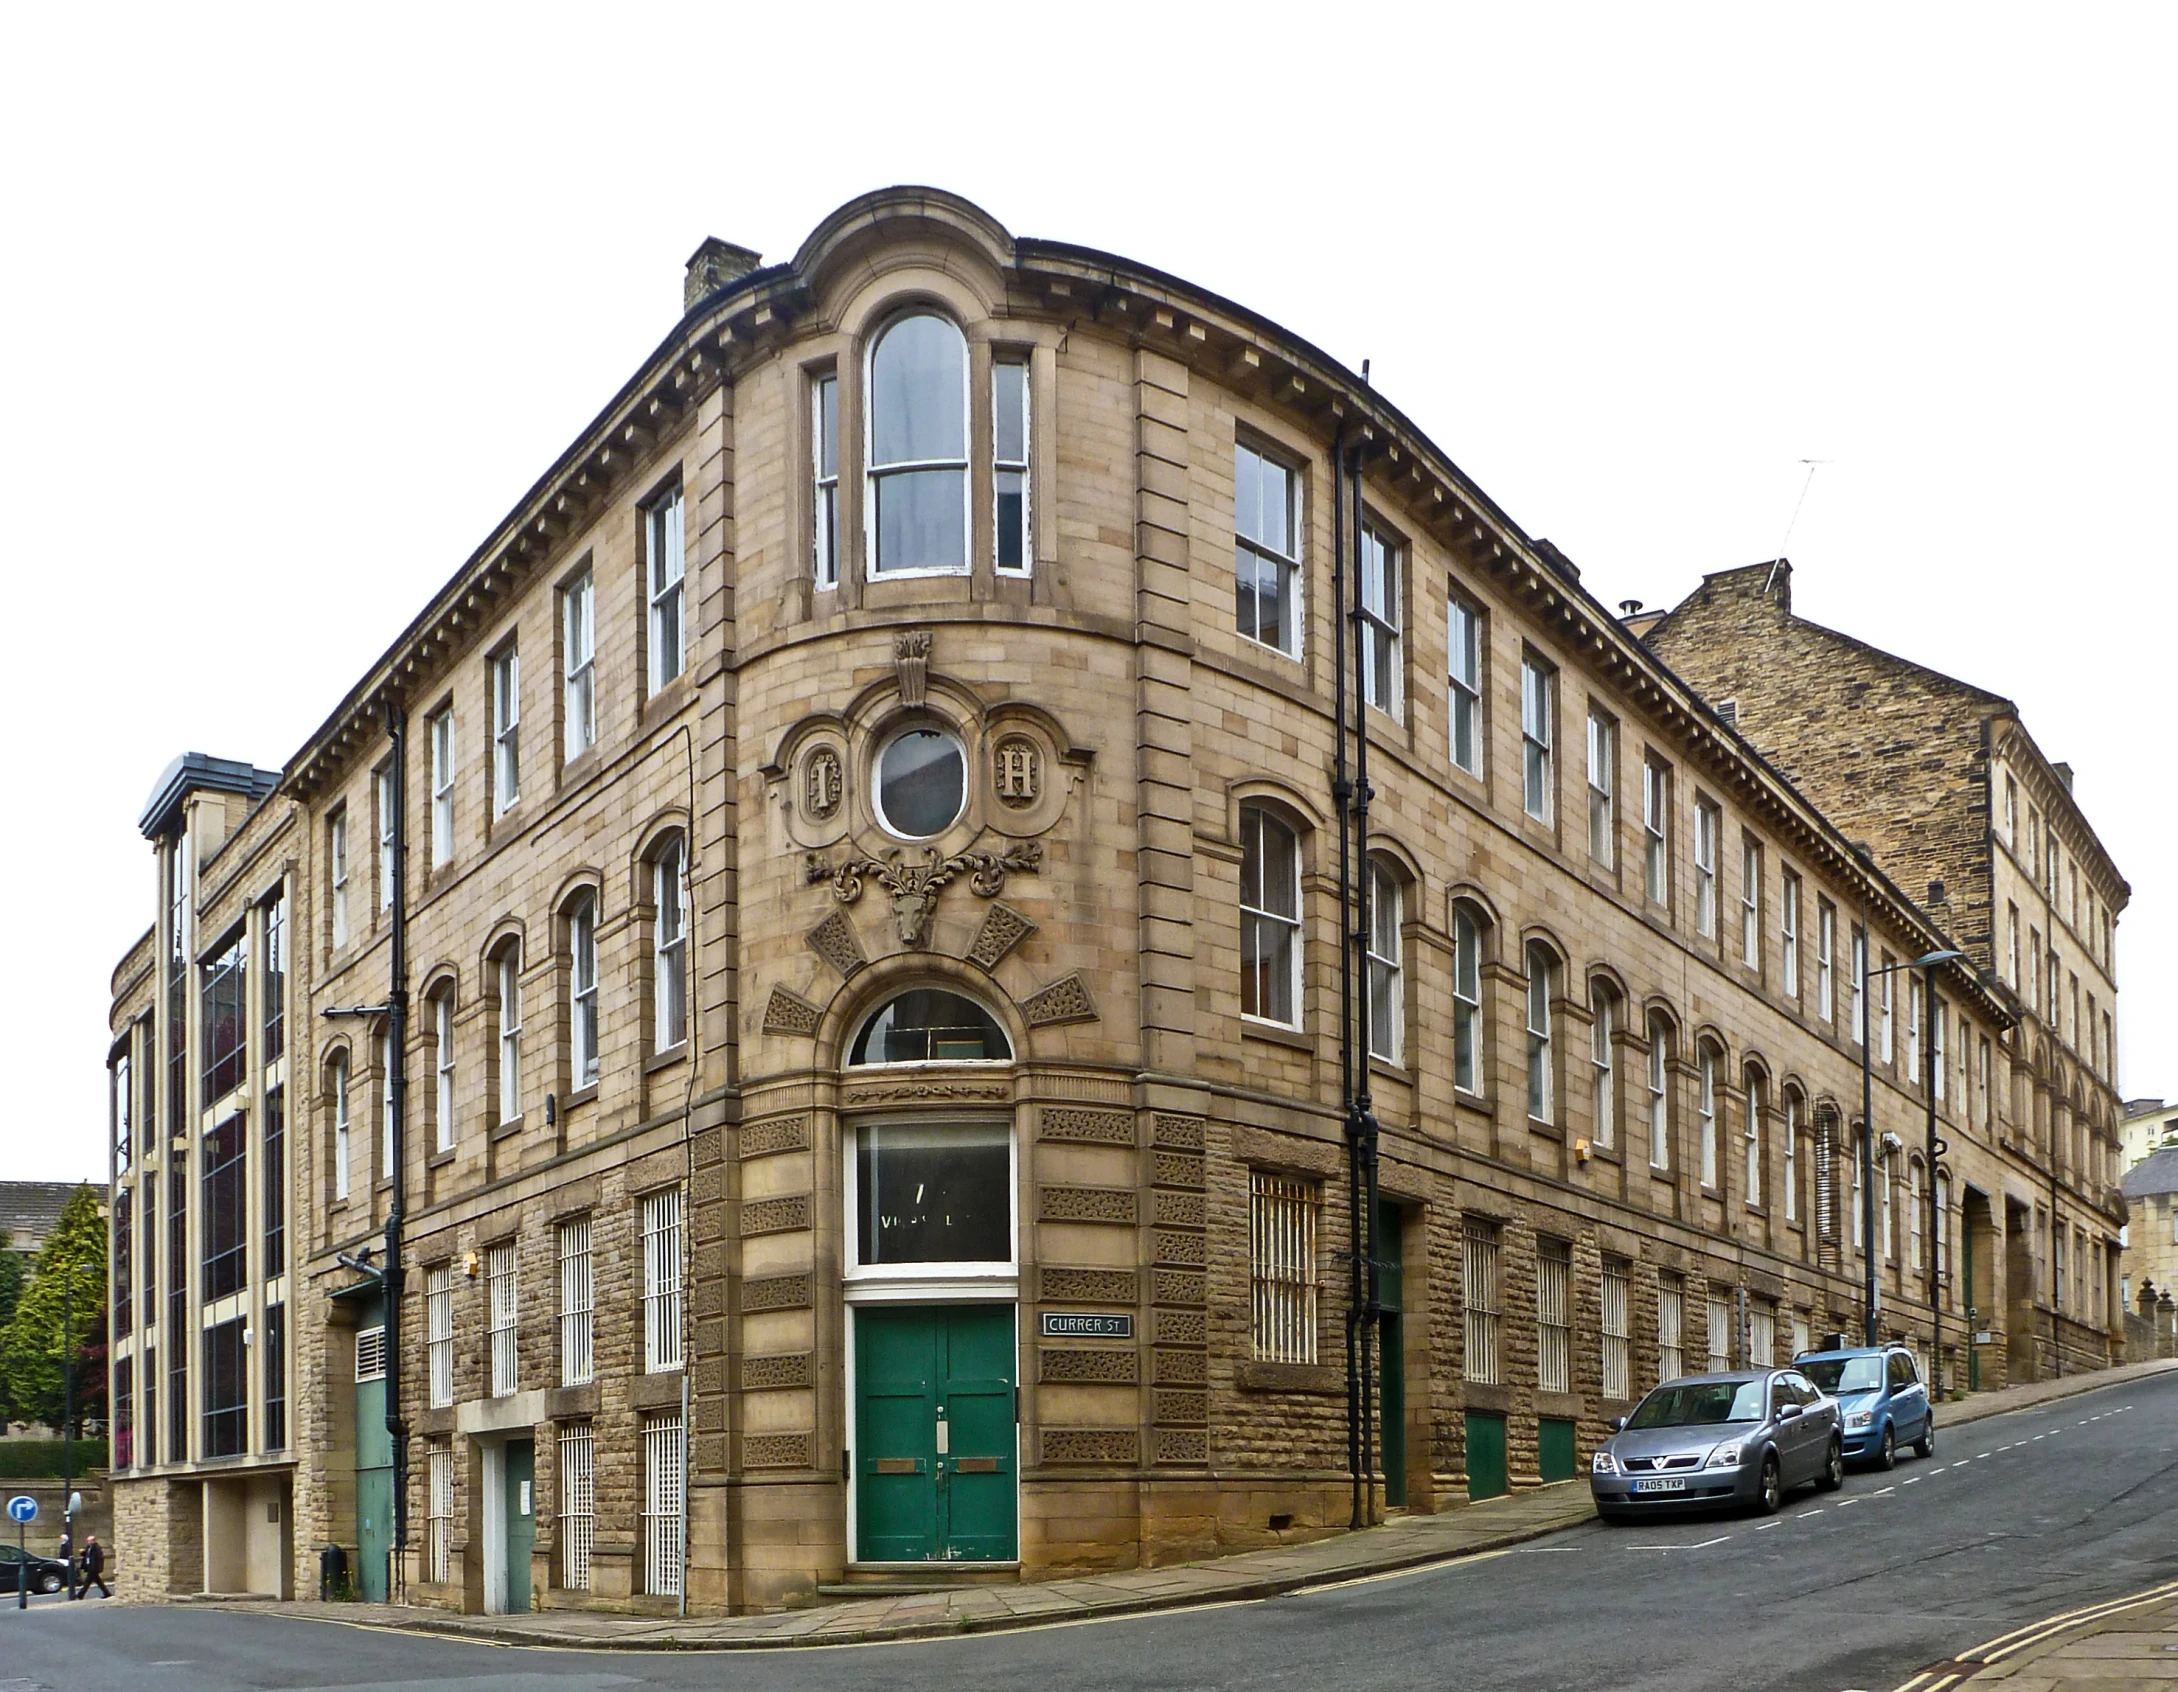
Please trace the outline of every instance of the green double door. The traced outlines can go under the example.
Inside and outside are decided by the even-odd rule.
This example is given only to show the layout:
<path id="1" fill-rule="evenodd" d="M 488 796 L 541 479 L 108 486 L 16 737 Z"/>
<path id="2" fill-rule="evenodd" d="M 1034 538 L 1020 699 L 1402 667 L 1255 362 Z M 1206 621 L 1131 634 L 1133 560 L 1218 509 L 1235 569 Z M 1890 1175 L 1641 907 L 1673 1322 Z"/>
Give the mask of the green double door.
<path id="1" fill-rule="evenodd" d="M 391 1437 L 386 1426 L 386 1385 L 382 1369 L 355 1382 L 355 1485 L 357 1561 L 353 1574 L 353 1589 L 366 1602 L 386 1602 L 389 1596 L 390 1553 L 392 1548 L 393 1460 Z M 383 1353 L 383 1303 L 373 1297 L 359 1315 L 358 1343 L 367 1346 L 374 1330 Z"/>
<path id="2" fill-rule="evenodd" d="M 1018 1556 L 1015 1309 L 1010 1305 L 860 1307 L 855 1311 L 856 1419 L 853 1462 L 857 1486 L 857 1557 L 866 1562 L 1013 1560 Z"/>

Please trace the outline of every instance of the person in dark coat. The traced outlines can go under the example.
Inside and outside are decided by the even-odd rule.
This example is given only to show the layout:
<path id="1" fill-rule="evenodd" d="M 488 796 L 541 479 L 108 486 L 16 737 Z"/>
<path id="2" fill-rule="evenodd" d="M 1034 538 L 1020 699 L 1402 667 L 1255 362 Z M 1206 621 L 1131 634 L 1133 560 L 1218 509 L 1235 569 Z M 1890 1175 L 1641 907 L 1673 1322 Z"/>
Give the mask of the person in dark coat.
<path id="1" fill-rule="evenodd" d="M 80 1583 L 71 1596 L 78 1599 L 86 1597 L 92 1584 L 96 1584 L 102 1597 L 110 1598 L 113 1594 L 103 1579 L 104 1553 L 97 1537 L 94 1533 L 87 1536 L 81 1557 L 80 1568 Z"/>

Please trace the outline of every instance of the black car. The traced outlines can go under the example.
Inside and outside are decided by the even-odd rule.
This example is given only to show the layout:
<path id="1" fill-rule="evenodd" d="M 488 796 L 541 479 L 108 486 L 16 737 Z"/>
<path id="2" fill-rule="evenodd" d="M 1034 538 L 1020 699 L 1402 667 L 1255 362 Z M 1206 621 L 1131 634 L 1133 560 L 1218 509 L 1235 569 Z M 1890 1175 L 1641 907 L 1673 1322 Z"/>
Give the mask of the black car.
<path id="1" fill-rule="evenodd" d="M 0 1592 L 15 1593 L 20 1591 L 26 1572 L 30 1591 L 49 1595 L 62 1591 L 69 1581 L 69 1567 L 61 1560 L 22 1552 L 12 1545 L 0 1545 Z"/>

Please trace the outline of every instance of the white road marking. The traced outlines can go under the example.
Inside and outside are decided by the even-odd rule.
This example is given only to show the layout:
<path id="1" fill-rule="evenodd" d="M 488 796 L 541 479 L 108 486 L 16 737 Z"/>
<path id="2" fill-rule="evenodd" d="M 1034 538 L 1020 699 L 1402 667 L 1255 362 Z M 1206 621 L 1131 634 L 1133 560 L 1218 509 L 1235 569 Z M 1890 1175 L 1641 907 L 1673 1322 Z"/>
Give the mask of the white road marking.
<path id="1" fill-rule="evenodd" d="M 1677 1549 L 1701 1549 L 1726 1542 L 1731 1536 L 1725 1535 L 1700 1542 L 1644 1545 L 1640 1544 L 1629 1544 L 1623 1548 L 1631 1550 L 1667 1551 Z"/>
<path id="2" fill-rule="evenodd" d="M 1859 1499 L 1846 1499 L 1840 1501 L 1836 1507 L 1841 1508 L 1848 1507 L 1860 1501 Z"/>
<path id="3" fill-rule="evenodd" d="M 1893 1494 L 1896 1490 L 1896 1486 L 1887 1486 L 1870 1496 L 1881 1497 Z"/>
<path id="4" fill-rule="evenodd" d="M 2032 1436 L 2033 1440 L 2037 1442 L 2046 1437 L 2046 1434 L 2039 1434 Z"/>
<path id="5" fill-rule="evenodd" d="M 1774 1521 L 1759 1524 L 1754 1531 L 1764 1531 L 1768 1529 L 1777 1527 L 1782 1525 L 1782 1523 Z"/>
<path id="6" fill-rule="evenodd" d="M 1918 1480 L 1923 1477 L 1916 1476 L 1909 1479 L 1902 1483 L 1909 1486 L 1913 1484 L 1917 1484 Z"/>
<path id="7" fill-rule="evenodd" d="M 1963 1460 L 1950 1466 L 1955 1469 L 1967 1467 L 1972 1460 Z"/>
<path id="8" fill-rule="evenodd" d="M 1974 1460 L 1984 1460 L 1992 1454 L 1989 1452 L 1984 1452 L 1977 1455 Z"/>
<path id="9" fill-rule="evenodd" d="M 1794 1519 L 1807 1519 L 1810 1517 L 1820 1515 L 1824 1511 L 1820 1508 L 1801 1513 Z"/>

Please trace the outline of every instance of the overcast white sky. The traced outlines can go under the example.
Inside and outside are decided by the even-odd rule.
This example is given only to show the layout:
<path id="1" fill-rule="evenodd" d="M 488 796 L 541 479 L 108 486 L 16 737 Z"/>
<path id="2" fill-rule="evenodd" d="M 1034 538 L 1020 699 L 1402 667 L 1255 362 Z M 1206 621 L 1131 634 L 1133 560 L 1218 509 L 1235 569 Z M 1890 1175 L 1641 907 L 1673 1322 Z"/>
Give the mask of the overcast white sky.
<path id="1" fill-rule="evenodd" d="M 1676 601 L 1706 571 L 1775 555 L 1812 457 L 1824 460 L 1791 539 L 1797 610 L 2015 698 L 2048 755 L 2073 762 L 2078 795 L 2135 891 L 2120 927 L 2122 1085 L 2129 1094 L 2178 1093 L 2171 743 L 2173 320 L 2174 8 L 1365 6 L 1115 10 L 897 7 L 913 27 L 861 21 L 853 7 L 517 7 L 25 7 L 10 19 L 0 107 L 8 175 L 0 284 L 0 482 L 13 536 L 0 708 L 19 736 L 0 863 L 9 898 L 0 999 L 16 1079 L 0 1104 L 0 1179 L 102 1175 L 108 973 L 155 908 L 138 812 L 162 766 L 186 748 L 278 766 L 677 319 L 685 256 L 710 233 L 783 257 L 843 199 L 889 182 L 931 182 L 973 198 L 1013 230 L 1125 252 L 1241 300 L 1374 377 L 1526 530 L 1562 545 L 1602 600 Z"/>

